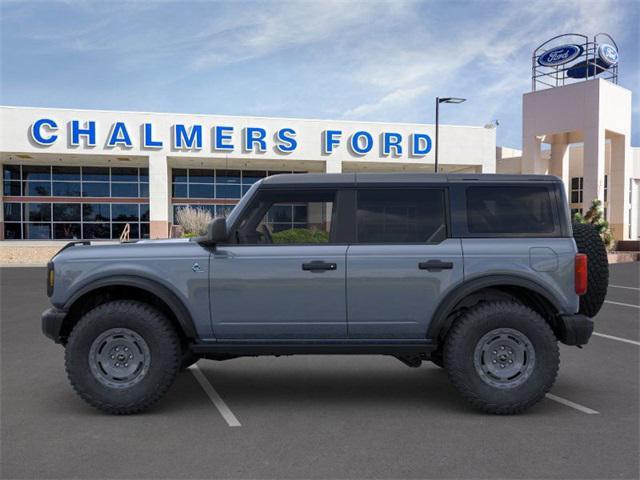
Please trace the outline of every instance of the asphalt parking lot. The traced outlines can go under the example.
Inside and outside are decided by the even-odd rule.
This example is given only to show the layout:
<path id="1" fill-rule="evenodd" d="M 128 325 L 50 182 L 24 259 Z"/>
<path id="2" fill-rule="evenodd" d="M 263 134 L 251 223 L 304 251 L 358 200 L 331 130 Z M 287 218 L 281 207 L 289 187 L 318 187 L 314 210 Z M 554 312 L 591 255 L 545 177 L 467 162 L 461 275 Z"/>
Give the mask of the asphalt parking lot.
<path id="1" fill-rule="evenodd" d="M 470 409 L 449 384 L 445 372 L 429 363 L 412 370 L 391 357 L 310 356 L 238 359 L 224 362 L 198 362 L 199 371 L 183 371 L 167 396 L 150 413 L 125 417 L 108 416 L 89 407 L 73 393 L 64 374 L 63 349 L 41 336 L 40 313 L 49 305 L 44 290 L 44 268 L 0 268 L 1 399 L 1 478 L 464 478 L 638 478 L 640 442 L 640 263 L 613 265 L 607 303 L 596 319 L 596 335 L 584 349 L 561 346 L 561 371 L 552 392 L 556 400 L 546 399 L 523 415 L 503 417 L 480 414 Z"/>

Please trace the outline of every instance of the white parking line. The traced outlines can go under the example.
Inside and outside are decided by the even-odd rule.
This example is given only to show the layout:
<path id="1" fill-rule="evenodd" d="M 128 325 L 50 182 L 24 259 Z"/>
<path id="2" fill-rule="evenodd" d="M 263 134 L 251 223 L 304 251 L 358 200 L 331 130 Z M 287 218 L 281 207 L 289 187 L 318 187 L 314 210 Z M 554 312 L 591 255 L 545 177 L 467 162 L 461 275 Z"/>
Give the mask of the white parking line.
<path id="1" fill-rule="evenodd" d="M 611 304 L 615 305 L 628 307 L 640 309 L 640 307 L 639 305 L 629 304 L 624 303 L 616 302 L 605 300 L 604 303 Z"/>
<path id="2" fill-rule="evenodd" d="M 638 341 L 623 338 L 609 335 L 603 334 L 597 332 L 593 332 L 593 335 L 609 339 L 618 341 L 635 345 L 640 346 L 640 342 Z"/>
<path id="3" fill-rule="evenodd" d="M 599 414 L 599 412 L 584 406 L 554 395 L 547 393 L 546 398 L 554 401 L 587 414 Z"/>
<path id="4" fill-rule="evenodd" d="M 624 289 L 627 289 L 640 291 L 640 288 L 636 287 L 623 286 L 617 285 L 609 285 L 609 287 Z"/>
<path id="5" fill-rule="evenodd" d="M 196 364 L 195 364 L 188 367 L 214 405 L 230 427 L 241 427 L 240 423 L 233 413 L 208 380 Z"/>

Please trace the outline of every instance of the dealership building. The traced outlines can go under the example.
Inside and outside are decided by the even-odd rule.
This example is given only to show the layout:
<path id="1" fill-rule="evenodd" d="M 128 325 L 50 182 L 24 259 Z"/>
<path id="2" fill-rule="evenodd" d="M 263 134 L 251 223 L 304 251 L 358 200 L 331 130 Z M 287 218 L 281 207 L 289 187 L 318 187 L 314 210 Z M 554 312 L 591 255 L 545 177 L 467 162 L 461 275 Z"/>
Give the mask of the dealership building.
<path id="1" fill-rule="evenodd" d="M 631 147 L 631 91 L 617 85 L 617 53 L 613 40 L 567 35 L 543 43 L 532 56 L 532 91 L 523 95 L 523 150 L 496 147 L 495 126 L 439 126 L 437 136 L 435 125 L 109 111 L 14 107 L 0 107 L 0 166 L 2 170 L 0 221 L 0 240 L 120 239 L 127 231 L 129 239 L 162 238 L 171 235 L 178 208 L 190 205 L 209 210 L 214 215 L 224 215 L 259 178 L 285 172 L 434 172 L 437 137 L 438 173 L 535 173 L 556 175 L 564 180 L 572 211 L 586 210 L 594 199 L 601 200 L 616 240 L 640 239 L 640 149 Z M 292 225 L 306 222 L 292 214 L 286 220 Z"/>
<path id="2" fill-rule="evenodd" d="M 169 235 L 178 207 L 190 205 L 208 209 L 215 215 L 227 213 L 253 183 L 264 176 L 287 172 L 432 172 L 434 167 L 434 125 L 424 125 L 197 115 L 9 107 L 1 107 L 0 163 L 3 169 L 1 235 L 3 239 L 118 239 L 128 223 L 131 238 L 161 238 Z M 439 129 L 439 172 L 495 173 L 495 130 L 489 128 L 441 125 Z"/>

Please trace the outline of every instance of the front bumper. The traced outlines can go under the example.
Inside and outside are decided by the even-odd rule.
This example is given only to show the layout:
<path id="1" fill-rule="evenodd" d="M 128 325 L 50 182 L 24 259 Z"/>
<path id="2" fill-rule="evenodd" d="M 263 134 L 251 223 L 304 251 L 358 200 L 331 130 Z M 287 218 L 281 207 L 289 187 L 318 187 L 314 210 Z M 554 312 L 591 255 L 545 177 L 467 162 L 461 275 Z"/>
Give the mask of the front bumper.
<path id="1" fill-rule="evenodd" d="M 580 314 L 574 314 L 570 315 L 561 315 L 558 320 L 557 325 L 556 334 L 561 342 L 567 345 L 578 346 L 587 344 L 593 332 L 594 327 L 594 323 L 592 319 Z"/>
<path id="2" fill-rule="evenodd" d="M 52 307 L 43 312 L 41 317 L 42 325 L 42 330 L 45 336 L 51 339 L 56 343 L 62 343 L 63 339 L 61 334 L 63 322 L 67 314 L 67 311 Z"/>

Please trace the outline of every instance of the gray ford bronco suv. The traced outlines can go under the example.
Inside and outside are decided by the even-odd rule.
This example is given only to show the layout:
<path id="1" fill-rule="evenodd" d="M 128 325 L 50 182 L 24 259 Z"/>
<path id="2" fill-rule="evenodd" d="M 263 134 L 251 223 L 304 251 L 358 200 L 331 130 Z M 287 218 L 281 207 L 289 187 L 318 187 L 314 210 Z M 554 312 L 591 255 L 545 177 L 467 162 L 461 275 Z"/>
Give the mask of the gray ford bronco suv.
<path id="1" fill-rule="evenodd" d="M 608 281 L 608 267 L 605 249 L 596 231 L 586 225 L 572 225 L 562 181 L 551 176 L 412 174 L 299 174 L 272 176 L 254 184 L 227 218 L 215 218 L 205 236 L 193 239 L 139 241 L 114 245 L 91 245 L 89 241 L 71 242 L 48 263 L 47 288 L 53 307 L 42 313 L 43 334 L 66 347 L 66 368 L 72 386 L 87 403 L 112 414 L 141 413 L 161 398 L 173 383 L 179 371 L 200 359 L 225 360 L 243 356 L 306 354 L 380 354 L 393 356 L 413 368 L 428 360 L 445 369 L 452 383 L 473 406 L 490 413 L 520 413 L 540 400 L 553 385 L 559 366 L 558 342 L 579 346 L 587 344 L 593 329 L 592 319 L 604 302 Z"/>

